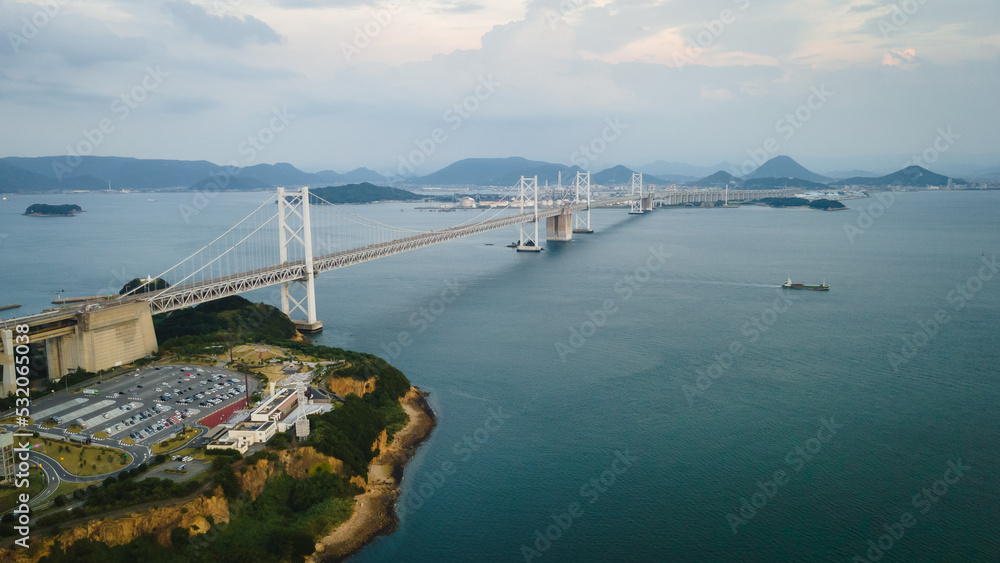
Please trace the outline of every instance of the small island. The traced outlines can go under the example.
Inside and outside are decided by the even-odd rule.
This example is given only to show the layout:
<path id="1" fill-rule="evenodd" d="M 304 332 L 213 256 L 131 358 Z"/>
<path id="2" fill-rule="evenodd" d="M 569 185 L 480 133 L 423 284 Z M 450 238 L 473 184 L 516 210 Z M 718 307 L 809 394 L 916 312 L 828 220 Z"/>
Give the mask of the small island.
<path id="1" fill-rule="evenodd" d="M 365 182 L 365 183 L 312 189 L 310 193 L 324 201 L 313 200 L 312 204 L 322 204 L 326 202 L 333 204 L 352 204 L 394 201 L 410 201 L 427 199 L 426 197 L 409 191 L 390 187 L 378 186 Z"/>
<path id="2" fill-rule="evenodd" d="M 23 215 L 37 217 L 71 217 L 83 211 L 81 207 L 77 205 L 67 204 L 60 205 L 38 204 L 32 204 L 27 209 Z"/>
<path id="3" fill-rule="evenodd" d="M 847 209 L 841 202 L 835 200 L 819 199 L 811 201 L 805 198 L 791 197 L 783 198 L 765 198 L 758 200 L 759 202 L 775 208 L 797 207 L 807 207 L 827 211 L 831 211 Z"/>

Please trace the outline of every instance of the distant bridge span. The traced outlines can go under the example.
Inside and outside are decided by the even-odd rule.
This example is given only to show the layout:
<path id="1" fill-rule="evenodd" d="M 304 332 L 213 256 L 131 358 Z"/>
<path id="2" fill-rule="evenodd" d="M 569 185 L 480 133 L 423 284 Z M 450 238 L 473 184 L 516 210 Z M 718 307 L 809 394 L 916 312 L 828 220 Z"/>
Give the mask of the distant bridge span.
<path id="1" fill-rule="evenodd" d="M 322 323 L 316 318 L 314 281 L 317 274 L 497 229 L 521 225 L 518 250 L 539 251 L 539 224 L 545 219 L 549 241 L 569 241 L 574 233 L 591 233 L 589 217 L 590 208 L 631 204 L 632 213 L 641 214 L 659 206 L 682 203 L 748 200 L 793 195 L 796 190 L 691 190 L 644 193 L 641 173 L 633 176 L 630 194 L 591 200 L 589 173 L 579 173 L 576 180 L 575 202 L 557 207 L 539 209 L 537 179 L 522 178 L 517 199 L 521 213 L 490 218 L 479 222 L 402 236 L 407 231 L 365 219 L 347 210 L 339 210 L 338 224 L 353 223 L 356 230 L 376 231 L 386 239 L 325 253 L 314 253 L 309 191 L 278 191 L 278 211 L 246 224 L 265 204 L 213 242 L 159 276 L 177 283 L 166 289 L 140 294 L 127 294 L 115 300 L 81 304 L 0 323 L 0 363 L 3 367 L 0 397 L 14 390 L 14 327 L 28 324 L 32 343 L 46 343 L 50 378 L 57 379 L 79 367 L 93 372 L 131 362 L 157 350 L 151 315 L 168 312 L 270 286 L 281 285 L 281 309 L 290 316 L 300 312 L 306 319 L 293 320 L 301 331 L 321 331 Z M 293 290 L 304 291 L 304 296 L 297 298 Z M 523 227 L 533 223 L 533 233 Z M 261 258 L 278 252 L 272 259 Z"/>

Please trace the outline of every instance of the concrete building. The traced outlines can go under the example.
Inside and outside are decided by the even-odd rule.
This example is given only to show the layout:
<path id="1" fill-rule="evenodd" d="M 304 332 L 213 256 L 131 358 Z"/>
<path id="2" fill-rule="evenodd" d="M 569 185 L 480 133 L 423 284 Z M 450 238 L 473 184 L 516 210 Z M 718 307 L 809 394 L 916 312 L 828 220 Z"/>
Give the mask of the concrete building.
<path id="1" fill-rule="evenodd" d="M 16 472 L 16 466 L 14 454 L 15 443 L 13 433 L 2 430 L 0 430 L 0 483 L 8 483 L 12 481 Z"/>
<path id="2" fill-rule="evenodd" d="M 233 449 L 245 454 L 251 446 L 269 441 L 277 432 L 285 432 L 294 427 L 299 438 L 308 437 L 308 421 L 307 416 L 328 411 L 332 408 L 330 402 L 314 404 L 307 397 L 304 387 L 300 390 L 289 388 L 281 388 L 251 412 L 248 419 L 233 425 L 226 425 L 226 432 L 213 434 L 217 436 L 207 445 L 207 449 Z"/>
<path id="3" fill-rule="evenodd" d="M 257 422 L 278 421 L 284 419 L 290 412 L 294 411 L 298 403 L 298 396 L 294 389 L 288 388 L 283 388 L 278 390 L 251 412 L 250 417 L 250 421 Z"/>

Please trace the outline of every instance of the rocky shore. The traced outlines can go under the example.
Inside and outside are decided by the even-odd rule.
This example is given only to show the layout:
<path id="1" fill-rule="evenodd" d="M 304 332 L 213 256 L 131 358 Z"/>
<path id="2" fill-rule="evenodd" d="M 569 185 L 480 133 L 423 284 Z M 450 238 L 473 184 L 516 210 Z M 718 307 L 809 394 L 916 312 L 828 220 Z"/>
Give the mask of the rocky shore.
<path id="1" fill-rule="evenodd" d="M 429 394 L 412 386 L 401 402 L 410 419 L 408 425 L 394 435 L 393 442 L 370 463 L 366 491 L 356 498 L 355 510 L 350 519 L 336 528 L 316 546 L 316 552 L 306 560 L 315 563 L 329 563 L 342 561 L 359 551 L 380 535 L 390 534 L 398 527 L 398 521 L 395 506 L 405 465 L 414 455 L 419 445 L 429 437 L 436 424 L 435 415 L 425 399 Z"/>

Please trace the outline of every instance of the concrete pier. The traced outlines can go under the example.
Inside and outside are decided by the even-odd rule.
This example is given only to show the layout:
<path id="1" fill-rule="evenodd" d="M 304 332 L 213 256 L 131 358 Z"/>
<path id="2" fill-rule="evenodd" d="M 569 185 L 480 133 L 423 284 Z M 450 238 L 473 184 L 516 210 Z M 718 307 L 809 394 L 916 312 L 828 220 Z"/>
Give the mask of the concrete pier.
<path id="1" fill-rule="evenodd" d="M 561 214 L 546 218 L 546 235 L 548 241 L 571 241 L 573 233 L 573 216 L 571 211 L 563 211 Z"/>

